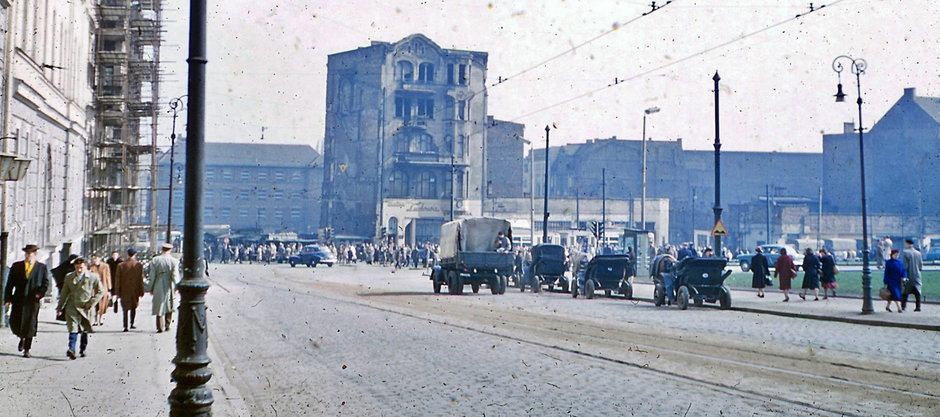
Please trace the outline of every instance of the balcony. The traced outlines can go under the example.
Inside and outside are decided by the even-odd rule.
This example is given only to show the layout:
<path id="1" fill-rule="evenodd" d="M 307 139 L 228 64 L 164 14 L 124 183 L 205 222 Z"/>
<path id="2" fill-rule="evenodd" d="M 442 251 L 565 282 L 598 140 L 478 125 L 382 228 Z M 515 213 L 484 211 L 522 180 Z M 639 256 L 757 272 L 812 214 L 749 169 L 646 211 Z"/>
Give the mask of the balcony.
<path id="1" fill-rule="evenodd" d="M 122 63 L 127 60 L 128 52 L 120 51 L 98 51 L 97 55 L 99 64 L 118 64 Z"/>

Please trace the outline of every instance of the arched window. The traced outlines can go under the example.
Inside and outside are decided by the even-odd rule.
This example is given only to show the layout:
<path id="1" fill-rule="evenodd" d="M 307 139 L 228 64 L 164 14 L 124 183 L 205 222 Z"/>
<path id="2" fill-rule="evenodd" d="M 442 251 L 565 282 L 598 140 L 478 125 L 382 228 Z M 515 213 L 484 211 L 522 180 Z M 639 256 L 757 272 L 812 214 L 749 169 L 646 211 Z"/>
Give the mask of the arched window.
<path id="1" fill-rule="evenodd" d="M 465 136 L 463 135 L 458 135 L 457 140 L 455 144 L 455 147 L 454 152 L 457 157 L 463 157 L 465 154 Z"/>
<path id="2" fill-rule="evenodd" d="M 392 171 L 389 177 L 389 196 L 395 198 L 402 197 L 406 196 L 407 185 L 407 176 L 401 171 L 396 170 Z"/>
<path id="3" fill-rule="evenodd" d="M 408 61 L 399 61 L 398 64 L 399 75 L 399 79 L 406 82 L 412 82 L 414 79 L 414 71 L 413 64 Z"/>
<path id="4" fill-rule="evenodd" d="M 432 136 L 428 134 L 416 134 L 411 140 L 410 152 L 419 153 L 433 153 L 435 149 Z"/>
<path id="5" fill-rule="evenodd" d="M 394 143 L 394 152 L 396 153 L 409 152 L 409 147 L 411 140 L 410 135 L 400 133 L 395 135 L 393 143 Z"/>
<path id="6" fill-rule="evenodd" d="M 419 66 L 419 73 L 418 80 L 422 82 L 429 83 L 434 81 L 434 68 L 433 64 L 429 63 L 420 63 Z"/>

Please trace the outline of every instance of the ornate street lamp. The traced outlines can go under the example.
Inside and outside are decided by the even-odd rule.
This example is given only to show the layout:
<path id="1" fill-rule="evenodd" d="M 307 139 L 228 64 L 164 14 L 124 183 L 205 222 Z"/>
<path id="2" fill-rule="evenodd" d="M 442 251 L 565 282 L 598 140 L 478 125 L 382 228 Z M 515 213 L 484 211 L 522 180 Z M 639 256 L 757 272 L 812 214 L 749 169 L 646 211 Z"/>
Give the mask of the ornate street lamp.
<path id="1" fill-rule="evenodd" d="M 187 95 L 183 95 L 170 101 L 169 106 L 173 115 L 172 124 L 171 143 L 169 169 L 170 175 L 168 189 L 168 200 L 167 223 L 166 242 L 172 242 L 172 214 L 173 198 L 174 176 L 173 170 L 174 166 L 176 133 L 175 135 L 176 123 L 178 112 L 182 111 L 183 103 L 182 99 Z"/>
<path id="2" fill-rule="evenodd" d="M 862 314 L 874 314 L 871 292 L 871 274 L 869 262 L 870 249 L 869 245 L 865 172 L 862 108 L 863 101 L 860 84 L 860 77 L 867 68 L 867 62 L 863 59 L 856 59 L 842 54 L 833 60 L 832 67 L 839 77 L 837 92 L 835 96 L 837 102 L 844 102 L 846 96 L 842 90 L 841 75 L 847 65 L 851 73 L 856 76 L 858 117 L 859 162 L 860 172 L 863 245 L 863 266 L 862 273 L 863 299 Z"/>
<path id="3" fill-rule="evenodd" d="M 652 107 L 644 110 L 642 136 L 642 167 L 641 171 L 642 177 L 642 187 L 640 222 L 640 230 L 646 230 L 645 212 L 647 183 L 647 151 L 646 124 L 646 116 L 660 111 L 659 107 Z"/>

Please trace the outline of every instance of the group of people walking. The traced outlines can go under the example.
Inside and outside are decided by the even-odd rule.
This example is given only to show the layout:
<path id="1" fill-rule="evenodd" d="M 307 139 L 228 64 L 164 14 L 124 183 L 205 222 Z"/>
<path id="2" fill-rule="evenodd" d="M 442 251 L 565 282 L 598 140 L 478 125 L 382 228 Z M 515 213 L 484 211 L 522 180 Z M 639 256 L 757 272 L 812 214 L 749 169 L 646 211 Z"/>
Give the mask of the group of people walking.
<path id="1" fill-rule="evenodd" d="M 172 254 L 173 244 L 164 243 L 160 254 L 145 265 L 137 259 L 137 251 L 133 248 L 126 250 L 127 258 L 122 260 L 118 252 L 113 252 L 106 262 L 97 254 L 92 254 L 89 260 L 77 255 L 71 255 L 57 267 L 49 271 L 46 265 L 37 260 L 38 245 L 29 244 L 23 248 L 24 259 L 12 264 L 4 293 L 5 306 L 10 308 L 9 322 L 12 332 L 19 338 L 18 349 L 28 359 L 38 330 L 38 316 L 42 300 L 49 292 L 51 274 L 58 290 L 58 300 L 56 304 L 56 320 L 64 321 L 68 332 L 68 348 L 65 355 L 72 360 L 86 355 L 90 333 L 94 333 L 93 327 L 102 325 L 109 306 L 121 306 L 123 313 L 123 332 L 135 329 L 136 310 L 146 291 L 153 295 L 153 314 L 156 318 L 157 334 L 169 329 L 176 304 L 175 289 L 180 279 L 179 262 Z"/>
<path id="2" fill-rule="evenodd" d="M 807 248 L 804 253 L 803 261 L 800 267 L 804 272 L 801 291 L 798 296 L 805 300 L 809 291 L 813 291 L 814 301 L 819 301 L 819 288 L 823 287 L 823 299 L 828 299 L 830 290 L 833 298 L 838 287 L 836 276 L 839 272 L 838 268 L 832 255 L 825 249 L 820 249 L 817 255 L 812 249 Z M 773 277 L 778 279 L 779 288 L 784 295 L 783 302 L 788 302 L 793 280 L 798 277 L 798 268 L 785 248 L 782 248 L 774 266 Z M 758 247 L 752 259 L 750 267 L 752 272 L 752 288 L 757 289 L 757 296 L 761 298 L 765 297 L 764 289 L 769 286 L 773 286 L 767 257 L 762 253 L 762 249 Z"/>
<path id="3" fill-rule="evenodd" d="M 898 313 L 902 313 L 906 308 L 909 297 L 913 294 L 915 298 L 915 312 L 921 311 L 921 272 L 923 268 L 922 254 L 914 247 L 914 241 L 908 238 L 905 242 L 905 248 L 902 252 L 894 248 L 890 252 L 890 258 L 885 261 L 883 282 L 886 294 L 882 295 L 887 302 L 886 311 L 892 312 L 890 305 L 894 304 Z"/>

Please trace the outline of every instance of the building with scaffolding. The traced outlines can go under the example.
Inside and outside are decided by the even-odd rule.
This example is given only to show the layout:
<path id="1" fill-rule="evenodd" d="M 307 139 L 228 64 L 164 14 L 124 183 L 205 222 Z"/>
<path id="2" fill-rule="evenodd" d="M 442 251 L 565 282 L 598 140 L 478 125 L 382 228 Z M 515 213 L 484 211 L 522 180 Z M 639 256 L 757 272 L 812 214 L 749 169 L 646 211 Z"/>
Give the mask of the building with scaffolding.
<path id="1" fill-rule="evenodd" d="M 95 53 L 95 107 L 96 129 L 92 140 L 88 164 L 86 238 L 90 249 L 101 251 L 121 249 L 131 246 L 142 248 L 155 246 L 158 234 L 156 216 L 148 215 L 156 209 L 154 199 L 149 198 L 155 188 L 156 146 L 158 131 L 159 90 L 161 77 L 160 68 L 160 49 L 163 32 L 161 21 L 162 0 L 101 0 L 98 5 Z M 142 224 L 140 220 L 147 218 L 150 223 Z"/>

